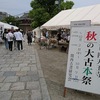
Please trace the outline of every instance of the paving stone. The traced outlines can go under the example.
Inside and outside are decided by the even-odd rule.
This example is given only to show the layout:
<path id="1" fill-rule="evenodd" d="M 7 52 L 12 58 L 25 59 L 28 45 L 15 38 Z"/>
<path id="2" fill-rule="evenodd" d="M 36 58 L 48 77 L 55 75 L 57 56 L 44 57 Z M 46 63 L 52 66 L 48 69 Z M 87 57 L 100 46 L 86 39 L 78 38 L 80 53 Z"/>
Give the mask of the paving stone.
<path id="1" fill-rule="evenodd" d="M 32 77 L 30 76 L 21 76 L 20 79 L 21 82 L 32 81 Z"/>
<path id="2" fill-rule="evenodd" d="M 0 82 L 3 82 L 6 77 L 2 76 L 0 76 Z"/>
<path id="3" fill-rule="evenodd" d="M 0 89 L 2 87 L 4 83 L 0 83 Z"/>
<path id="4" fill-rule="evenodd" d="M 39 76 L 41 78 L 45 77 L 43 75 L 43 71 L 42 70 L 38 70 Z"/>
<path id="5" fill-rule="evenodd" d="M 22 70 L 20 71 L 30 71 L 30 67 L 24 67 L 20 69 Z"/>
<path id="6" fill-rule="evenodd" d="M 5 71 L 1 71 L 0 74 L 0 76 L 3 76 L 4 72 Z"/>
<path id="7" fill-rule="evenodd" d="M 11 91 L 8 91 L 4 92 L 0 92 L 0 100 L 11 100 L 12 92 Z"/>
<path id="8" fill-rule="evenodd" d="M 37 63 L 37 68 L 38 70 L 42 70 L 41 67 L 39 60 Z"/>
<path id="9" fill-rule="evenodd" d="M 10 100 L 29 100 L 29 97 L 20 97 L 22 98 L 16 97 L 18 98 L 13 98 Z"/>
<path id="10" fill-rule="evenodd" d="M 26 89 L 36 90 L 40 90 L 40 85 L 38 81 L 33 81 L 35 82 L 27 82 L 26 87 Z"/>
<path id="11" fill-rule="evenodd" d="M 46 83 L 44 78 L 40 78 L 41 89 L 42 91 L 43 100 L 50 100 L 49 92 L 48 91 Z"/>
<path id="12" fill-rule="evenodd" d="M 4 55 L 4 57 L 9 58 L 11 57 L 9 54 L 8 55 Z"/>
<path id="13" fill-rule="evenodd" d="M 14 91 L 12 97 L 13 98 L 25 98 L 29 97 L 30 93 L 29 95 L 29 90 L 23 90 L 21 91 Z"/>
<path id="14" fill-rule="evenodd" d="M 0 61 L 0 64 L 5 64 L 5 61 Z"/>
<path id="15" fill-rule="evenodd" d="M 33 70 L 35 71 L 29 71 L 28 70 L 27 75 L 34 75 L 38 74 L 37 70 Z"/>
<path id="16" fill-rule="evenodd" d="M 26 63 L 23 63 L 19 64 L 19 67 L 27 67 L 28 64 L 27 63 L 25 64 Z"/>
<path id="17" fill-rule="evenodd" d="M 30 61 L 31 64 L 35 64 L 36 62 L 36 60 L 34 60 Z"/>
<path id="18" fill-rule="evenodd" d="M 8 66 L 13 67 L 18 67 L 18 64 L 13 63 L 15 64 L 11 64 Z"/>
<path id="19" fill-rule="evenodd" d="M 30 61 L 25 60 L 27 61 L 23 60 L 23 64 L 24 62 L 28 64 L 30 63 Z"/>
<path id="20" fill-rule="evenodd" d="M 36 53 L 37 65 L 38 70 L 42 70 L 41 67 L 40 61 L 39 58 L 37 51 L 35 51 Z"/>
<path id="21" fill-rule="evenodd" d="M 12 62 L 8 61 L 10 62 L 7 62 L 5 63 L 10 65 L 14 63 Z"/>
<path id="22" fill-rule="evenodd" d="M 10 62 L 14 62 L 14 59 L 8 59 L 5 61 Z"/>
<path id="23" fill-rule="evenodd" d="M 0 71 L 2 67 L 0 64 Z"/>
<path id="24" fill-rule="evenodd" d="M 5 82 L 16 82 L 18 80 L 18 76 L 11 76 L 7 77 L 4 81 Z"/>
<path id="25" fill-rule="evenodd" d="M 36 64 L 34 64 L 30 63 L 29 65 L 28 63 L 28 66 L 37 68 Z"/>
<path id="26" fill-rule="evenodd" d="M 15 76 L 16 74 L 16 72 L 14 71 L 5 71 L 4 74 L 4 76 Z"/>
<path id="27" fill-rule="evenodd" d="M 30 59 L 36 60 L 36 57 L 34 52 L 34 55 L 30 56 L 32 58 Z"/>
<path id="28" fill-rule="evenodd" d="M 24 61 L 17 61 L 13 62 L 16 64 L 20 64 Z"/>
<path id="29" fill-rule="evenodd" d="M 1 68 L 1 71 L 10 71 L 12 69 L 9 67 L 7 68 Z"/>
<path id="30" fill-rule="evenodd" d="M 11 89 L 9 90 L 24 90 L 25 88 L 25 83 L 23 82 L 16 82 L 18 83 L 14 83 L 11 85 Z"/>
<path id="31" fill-rule="evenodd" d="M 43 100 L 45 99 L 42 99 L 41 94 L 39 90 L 32 90 L 31 100 Z"/>
<path id="32" fill-rule="evenodd" d="M 6 61 L 6 59 L 2 59 L 4 58 L 0 59 L 0 62 L 5 61 Z"/>
<path id="33" fill-rule="evenodd" d="M 12 71 L 20 71 L 22 69 L 19 67 L 15 67 L 10 70 Z"/>
<path id="34" fill-rule="evenodd" d="M 4 83 L 0 89 L 0 91 L 8 91 L 10 89 L 11 83 Z"/>
<path id="35" fill-rule="evenodd" d="M 29 71 L 34 71 L 38 69 L 35 67 L 31 67 L 31 70 Z"/>
<path id="36" fill-rule="evenodd" d="M 0 68 L 3 67 L 1 68 L 9 67 L 9 64 L 2 64 L 0 63 L 1 64 L 0 67 Z"/>
<path id="37" fill-rule="evenodd" d="M 49 92 L 48 91 L 46 86 L 44 87 L 40 87 L 42 88 L 42 92 L 43 100 L 50 100 Z"/>
<path id="38" fill-rule="evenodd" d="M 37 74 L 35 74 L 31 76 L 33 82 L 34 81 L 38 81 L 39 79 L 39 75 Z"/>
<path id="39" fill-rule="evenodd" d="M 23 76 L 27 75 L 27 71 L 17 71 L 16 74 L 18 76 Z"/>

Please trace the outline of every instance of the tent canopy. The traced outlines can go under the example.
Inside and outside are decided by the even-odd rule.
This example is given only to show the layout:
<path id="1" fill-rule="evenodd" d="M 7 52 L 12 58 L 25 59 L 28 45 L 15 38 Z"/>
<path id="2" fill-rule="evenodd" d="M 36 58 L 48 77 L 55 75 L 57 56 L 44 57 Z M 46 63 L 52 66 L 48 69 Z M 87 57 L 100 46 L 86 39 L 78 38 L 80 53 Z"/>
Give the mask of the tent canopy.
<path id="1" fill-rule="evenodd" d="M 15 26 L 2 22 L 0 22 L 0 25 L 3 25 L 4 27 L 4 29 L 11 29 L 13 27 L 15 29 L 19 29 L 17 28 L 19 27 Z"/>
<path id="2" fill-rule="evenodd" d="M 100 25 L 100 9 L 99 11 L 100 7 L 100 4 L 96 4 L 98 5 L 95 5 L 84 7 L 73 9 L 68 10 L 64 10 L 60 12 L 55 16 L 47 22 L 41 26 L 42 29 L 45 28 L 49 30 L 55 30 L 61 28 L 70 28 L 70 22 L 73 21 L 78 21 L 91 20 L 91 25 Z"/>
<path id="3" fill-rule="evenodd" d="M 41 34 L 41 32 L 40 27 L 38 27 L 34 29 L 33 32 L 33 36 L 35 31 L 36 33 L 36 37 L 39 38 L 40 38 Z"/>

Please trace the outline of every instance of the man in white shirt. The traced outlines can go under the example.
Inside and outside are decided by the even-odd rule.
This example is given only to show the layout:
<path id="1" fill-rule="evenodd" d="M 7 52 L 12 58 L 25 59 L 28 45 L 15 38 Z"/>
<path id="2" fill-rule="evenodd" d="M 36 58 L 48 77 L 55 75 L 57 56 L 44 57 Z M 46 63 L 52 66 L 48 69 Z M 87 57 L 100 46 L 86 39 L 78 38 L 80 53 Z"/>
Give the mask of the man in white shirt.
<path id="1" fill-rule="evenodd" d="M 9 50 L 12 51 L 13 47 L 13 37 L 14 37 L 11 31 L 12 30 L 8 30 L 8 35 L 7 33 L 6 37 L 8 41 L 9 46 Z"/>
<path id="2" fill-rule="evenodd" d="M 18 29 L 17 32 L 14 33 L 15 39 L 16 37 L 17 45 L 18 50 L 23 50 L 23 42 L 22 44 L 23 37 L 22 32 L 21 34 L 20 29 Z"/>

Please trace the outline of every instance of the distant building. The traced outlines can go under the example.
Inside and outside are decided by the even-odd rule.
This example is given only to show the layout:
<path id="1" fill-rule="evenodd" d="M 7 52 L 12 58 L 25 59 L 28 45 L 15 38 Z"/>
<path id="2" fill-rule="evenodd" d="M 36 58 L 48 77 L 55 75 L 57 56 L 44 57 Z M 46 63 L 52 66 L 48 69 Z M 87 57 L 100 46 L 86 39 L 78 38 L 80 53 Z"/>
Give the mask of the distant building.
<path id="1" fill-rule="evenodd" d="M 0 12 L 0 21 L 4 19 L 4 18 L 10 16 L 5 12 Z"/>
<path id="2" fill-rule="evenodd" d="M 19 27 L 25 32 L 23 33 L 27 33 L 28 30 L 32 30 L 31 23 L 32 21 L 30 17 L 29 19 L 28 13 L 24 13 L 22 16 L 17 19 L 19 22 Z"/>

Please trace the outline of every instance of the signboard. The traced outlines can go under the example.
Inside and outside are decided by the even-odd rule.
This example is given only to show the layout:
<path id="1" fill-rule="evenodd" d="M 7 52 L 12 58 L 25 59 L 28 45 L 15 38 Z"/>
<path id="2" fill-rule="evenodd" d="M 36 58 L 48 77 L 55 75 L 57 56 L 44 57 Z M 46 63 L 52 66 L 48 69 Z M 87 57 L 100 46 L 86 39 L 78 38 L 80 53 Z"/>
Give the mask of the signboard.
<path id="1" fill-rule="evenodd" d="M 66 87 L 78 90 L 89 92 L 97 94 L 100 94 L 100 27 L 98 26 L 94 26 L 92 27 L 73 27 L 71 31 L 71 38 L 70 42 L 68 58 L 67 69 L 66 79 L 65 83 L 65 87 Z"/>
<path id="2" fill-rule="evenodd" d="M 71 27 L 86 27 L 91 26 L 91 20 L 85 20 L 81 21 L 71 21 Z"/>
<path id="3" fill-rule="evenodd" d="M 0 25 L 0 37 L 2 37 L 4 30 L 4 26 L 2 25 Z"/>

